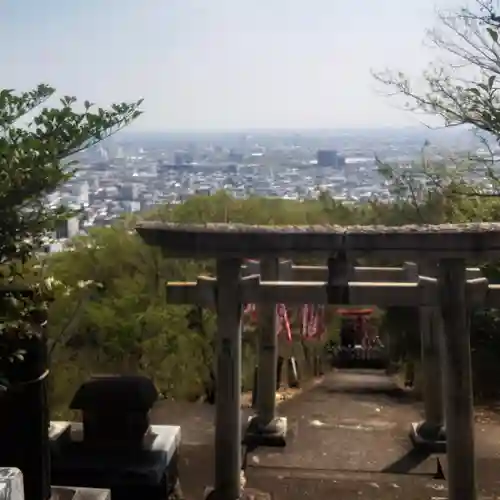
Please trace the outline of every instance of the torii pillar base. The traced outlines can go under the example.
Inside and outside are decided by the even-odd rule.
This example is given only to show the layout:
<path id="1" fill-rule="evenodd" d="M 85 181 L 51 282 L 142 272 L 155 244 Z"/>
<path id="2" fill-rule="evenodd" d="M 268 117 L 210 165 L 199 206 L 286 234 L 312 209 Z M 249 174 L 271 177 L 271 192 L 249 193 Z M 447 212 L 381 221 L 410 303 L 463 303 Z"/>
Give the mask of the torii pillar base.
<path id="1" fill-rule="evenodd" d="M 263 423 L 257 414 L 256 416 L 249 417 L 248 424 L 244 438 L 244 443 L 249 446 L 258 446 L 281 447 L 286 446 L 286 440 L 288 428 L 286 417 L 276 417 L 267 423 Z"/>
<path id="2" fill-rule="evenodd" d="M 435 424 L 431 424 L 424 421 L 424 422 L 411 423 L 410 438 L 415 449 L 417 449 L 434 453 L 445 453 L 447 448 L 446 443 L 446 430 L 444 426 L 436 426 Z"/>
<path id="3" fill-rule="evenodd" d="M 271 494 L 267 492 L 249 488 L 245 488 L 242 492 L 240 497 L 235 500 L 272 500 Z M 221 499 L 224 500 L 228 497 L 215 491 L 213 488 L 207 487 L 204 493 L 204 500 L 217 500 Z"/>

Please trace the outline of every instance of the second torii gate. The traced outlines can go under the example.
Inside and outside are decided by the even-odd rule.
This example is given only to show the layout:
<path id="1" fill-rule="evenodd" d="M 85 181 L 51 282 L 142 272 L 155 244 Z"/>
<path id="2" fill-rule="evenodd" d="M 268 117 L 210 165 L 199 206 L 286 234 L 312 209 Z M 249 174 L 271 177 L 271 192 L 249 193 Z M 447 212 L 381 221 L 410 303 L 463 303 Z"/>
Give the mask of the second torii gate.
<path id="1" fill-rule="evenodd" d="M 439 309 L 435 307 L 419 307 L 419 325 L 420 334 L 424 408 L 425 413 L 423 422 L 413 422 L 410 426 L 410 437 L 415 447 L 433 451 L 445 452 L 446 446 L 446 434 L 444 420 L 443 383 L 442 365 L 444 361 L 442 349 L 443 326 Z M 281 446 L 286 443 L 287 423 L 285 417 L 277 417 L 275 409 L 276 363 L 277 350 L 275 328 L 275 318 L 272 304 L 261 304 L 262 315 L 259 325 L 259 361 L 257 411 L 257 417 L 247 431 L 253 442 L 268 446 L 276 445 Z M 245 276 L 261 276 L 262 281 L 326 282 L 328 278 L 328 266 L 295 265 L 289 260 L 262 259 L 262 273 L 260 260 L 247 261 L 241 268 Z M 383 282 L 418 282 L 419 273 L 427 277 L 435 277 L 438 271 L 436 263 L 432 264 L 424 261 L 418 264 L 406 262 L 400 267 L 354 266 L 351 271 L 351 281 L 370 283 Z M 472 267 L 466 269 L 466 280 L 474 280 L 482 277 L 481 269 Z"/>

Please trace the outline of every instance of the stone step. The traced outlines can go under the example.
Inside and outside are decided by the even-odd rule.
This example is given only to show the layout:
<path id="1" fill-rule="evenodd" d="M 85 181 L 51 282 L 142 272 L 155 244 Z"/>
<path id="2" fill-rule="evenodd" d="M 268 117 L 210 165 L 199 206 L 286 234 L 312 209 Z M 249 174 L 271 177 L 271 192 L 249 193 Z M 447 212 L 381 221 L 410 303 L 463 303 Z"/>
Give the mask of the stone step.
<path id="1" fill-rule="evenodd" d="M 373 483 L 394 484 L 410 484 L 421 483 L 438 490 L 446 486 L 446 481 L 433 479 L 432 475 L 428 474 L 397 474 L 373 471 L 359 471 L 328 469 L 314 469 L 294 467 L 263 467 L 250 465 L 246 471 L 248 477 L 273 477 L 279 479 L 304 479 L 319 480 L 342 481 Z"/>
<path id="2" fill-rule="evenodd" d="M 344 500 L 352 500 L 362 498 L 373 500 L 446 500 L 448 496 L 447 482 L 443 480 L 436 480 L 425 474 L 394 474 L 378 472 L 368 472 L 325 470 L 316 470 L 293 468 L 263 468 L 249 466 L 246 472 L 248 487 L 261 491 L 271 493 L 273 500 L 292 500 L 304 498 L 340 498 Z M 493 484 L 479 485 L 479 500 L 491 500 L 500 498 L 500 484 Z"/>

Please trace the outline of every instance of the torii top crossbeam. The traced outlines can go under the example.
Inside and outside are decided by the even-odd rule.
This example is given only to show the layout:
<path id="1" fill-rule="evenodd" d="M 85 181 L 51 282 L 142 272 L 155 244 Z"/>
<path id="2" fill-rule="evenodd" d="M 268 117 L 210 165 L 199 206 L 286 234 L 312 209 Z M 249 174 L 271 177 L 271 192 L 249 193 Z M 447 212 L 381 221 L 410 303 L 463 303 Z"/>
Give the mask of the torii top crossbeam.
<path id="1" fill-rule="evenodd" d="M 349 226 L 345 227 L 329 225 L 295 226 L 257 226 L 238 224 L 203 224 L 197 225 L 142 221 L 135 228 L 147 244 L 162 248 L 168 256 L 184 258 L 238 258 L 291 257 L 308 254 L 312 256 L 327 257 L 337 252 L 345 252 L 352 257 L 363 256 L 380 256 L 402 260 L 418 260 L 423 257 L 431 259 L 453 258 L 490 260 L 500 257 L 500 223 L 447 224 L 443 225 L 414 225 L 393 227 L 383 226 Z"/>

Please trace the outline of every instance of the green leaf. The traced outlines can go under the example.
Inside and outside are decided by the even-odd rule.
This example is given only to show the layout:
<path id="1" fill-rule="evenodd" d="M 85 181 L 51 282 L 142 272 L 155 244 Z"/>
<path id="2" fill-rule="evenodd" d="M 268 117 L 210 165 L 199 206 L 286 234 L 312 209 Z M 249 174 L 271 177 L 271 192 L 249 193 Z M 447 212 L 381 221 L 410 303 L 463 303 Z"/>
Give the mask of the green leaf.
<path id="1" fill-rule="evenodd" d="M 480 91 L 476 88 L 475 87 L 471 87 L 471 88 L 466 89 L 466 93 L 467 92 L 474 94 L 479 97 L 481 95 Z"/>

